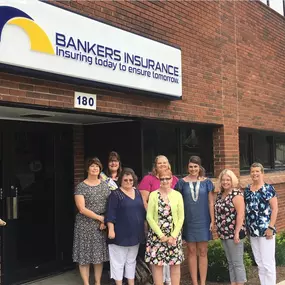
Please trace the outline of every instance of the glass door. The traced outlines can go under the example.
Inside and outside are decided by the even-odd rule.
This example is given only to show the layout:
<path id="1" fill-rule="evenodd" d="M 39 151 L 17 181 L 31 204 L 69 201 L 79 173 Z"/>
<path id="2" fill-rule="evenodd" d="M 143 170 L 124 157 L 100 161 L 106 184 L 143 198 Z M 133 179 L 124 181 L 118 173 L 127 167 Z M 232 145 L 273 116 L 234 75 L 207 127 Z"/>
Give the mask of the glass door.
<path id="1" fill-rule="evenodd" d="M 0 168 L 2 175 L 0 181 L 0 199 L 2 187 L 2 214 L 7 223 L 6 227 L 2 229 L 3 241 L 3 281 L 5 285 L 20 284 L 55 271 L 62 270 L 65 258 L 70 264 L 71 257 L 72 225 L 73 218 L 71 210 L 73 207 L 71 198 L 73 189 L 64 189 L 60 195 L 61 199 L 57 199 L 57 183 L 66 188 L 66 184 L 60 182 L 58 169 L 65 168 L 59 165 L 66 163 L 60 157 L 59 145 L 54 143 L 59 141 L 55 133 L 44 130 L 36 130 L 27 126 L 27 129 L 7 128 L 1 134 L 1 142 L 2 146 Z M 69 193 L 66 198 L 68 202 L 69 216 L 63 221 L 60 217 L 62 211 L 68 209 L 62 205 L 64 201 L 61 196 Z M 64 222 L 69 226 L 67 230 L 68 236 L 59 229 Z M 68 249 L 63 249 L 63 238 L 69 245 Z"/>

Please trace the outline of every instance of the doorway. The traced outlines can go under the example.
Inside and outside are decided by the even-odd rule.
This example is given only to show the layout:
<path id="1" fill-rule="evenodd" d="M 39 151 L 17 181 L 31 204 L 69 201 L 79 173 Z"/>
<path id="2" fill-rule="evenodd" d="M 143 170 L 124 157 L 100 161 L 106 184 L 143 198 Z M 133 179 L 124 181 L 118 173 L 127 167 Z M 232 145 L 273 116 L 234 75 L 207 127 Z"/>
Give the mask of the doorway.
<path id="1" fill-rule="evenodd" d="M 7 222 L 7 226 L 1 229 L 2 245 L 2 284 L 7 285 L 23 283 L 56 271 L 60 271 L 73 266 L 71 258 L 73 231 L 74 206 L 73 199 L 73 161 L 72 128 L 68 126 L 48 124 L 6 121 L 1 121 L 0 128 L 0 184 L 1 218 Z"/>

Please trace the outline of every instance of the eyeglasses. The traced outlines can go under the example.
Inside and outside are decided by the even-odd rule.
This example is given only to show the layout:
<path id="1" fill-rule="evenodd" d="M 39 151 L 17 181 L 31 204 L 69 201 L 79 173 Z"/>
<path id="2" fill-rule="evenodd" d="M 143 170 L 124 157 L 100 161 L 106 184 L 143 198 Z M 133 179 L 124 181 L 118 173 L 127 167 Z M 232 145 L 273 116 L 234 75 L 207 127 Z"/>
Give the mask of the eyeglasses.
<path id="1" fill-rule="evenodd" d="M 122 181 L 127 182 L 133 182 L 133 179 L 125 179 Z"/>
<path id="2" fill-rule="evenodd" d="M 167 181 L 171 180 L 171 177 L 164 177 L 159 179 L 161 181 Z"/>

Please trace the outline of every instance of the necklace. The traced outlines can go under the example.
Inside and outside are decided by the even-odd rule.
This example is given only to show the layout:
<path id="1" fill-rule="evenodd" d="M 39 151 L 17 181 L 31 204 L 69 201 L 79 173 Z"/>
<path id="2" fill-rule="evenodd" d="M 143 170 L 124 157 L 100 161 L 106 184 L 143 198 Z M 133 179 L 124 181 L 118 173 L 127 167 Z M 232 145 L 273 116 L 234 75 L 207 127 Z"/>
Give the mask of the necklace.
<path id="1" fill-rule="evenodd" d="M 198 200 L 200 187 L 200 181 L 197 181 L 195 186 L 195 190 L 194 187 L 192 180 L 191 182 L 190 180 L 189 184 L 191 195 L 194 202 L 196 202 Z"/>

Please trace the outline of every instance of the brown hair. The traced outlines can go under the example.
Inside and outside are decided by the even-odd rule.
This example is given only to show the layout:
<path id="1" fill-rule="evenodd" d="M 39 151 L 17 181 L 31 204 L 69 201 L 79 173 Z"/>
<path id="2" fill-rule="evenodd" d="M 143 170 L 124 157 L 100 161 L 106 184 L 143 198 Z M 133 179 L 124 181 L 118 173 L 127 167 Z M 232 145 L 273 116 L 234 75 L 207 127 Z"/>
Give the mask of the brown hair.
<path id="1" fill-rule="evenodd" d="M 262 174 L 263 172 L 264 174 L 264 168 L 262 164 L 257 162 L 255 162 L 251 165 L 250 169 L 251 171 L 251 168 L 257 167 L 260 168 Z"/>
<path id="2" fill-rule="evenodd" d="M 122 170 L 121 162 L 120 157 L 118 153 L 114 151 L 113 151 L 109 153 L 108 162 L 108 163 L 113 160 L 118 160 L 119 164 L 119 167 L 117 171 L 117 177 L 119 176 Z M 111 176 L 110 170 L 109 169 L 109 165 L 106 170 L 106 172 L 107 176 Z"/>
<path id="3" fill-rule="evenodd" d="M 191 156 L 189 159 L 188 166 L 191 163 L 198 164 L 200 169 L 199 170 L 199 177 L 204 177 L 205 175 L 205 169 L 202 167 L 201 162 L 201 158 L 198 156 Z"/>
<path id="4" fill-rule="evenodd" d="M 157 174 L 157 172 L 156 165 L 159 158 L 165 158 L 167 160 L 169 169 L 171 170 L 171 166 L 167 157 L 163 155 L 159 155 L 157 156 L 156 156 L 153 166 L 152 171 L 152 175 L 156 176 Z"/>
<path id="5" fill-rule="evenodd" d="M 172 171 L 170 169 L 166 169 L 168 170 L 165 170 L 160 173 L 159 174 L 159 178 L 163 177 L 164 176 L 168 176 L 172 177 Z"/>
<path id="6" fill-rule="evenodd" d="M 122 183 L 122 179 L 124 175 L 131 175 L 133 179 L 133 186 L 136 187 L 137 185 L 138 179 L 134 171 L 130 168 L 124 168 L 121 172 L 118 178 L 118 184 L 120 187 Z"/>
<path id="7" fill-rule="evenodd" d="M 90 158 L 86 159 L 85 164 L 85 171 L 87 172 L 89 171 L 89 167 L 93 164 L 95 164 L 99 166 L 100 170 L 100 172 L 101 172 L 103 168 L 102 164 L 99 159 L 100 158 L 94 157 L 92 158 Z M 100 176 L 100 173 L 99 174 Z"/>

